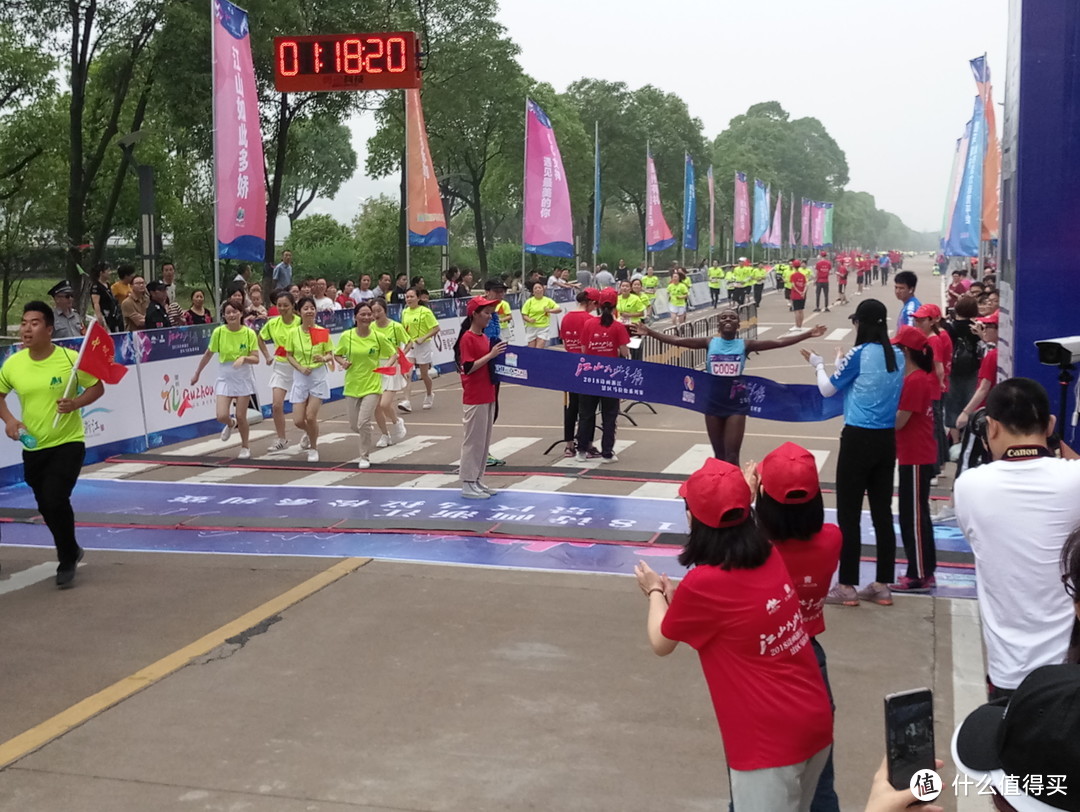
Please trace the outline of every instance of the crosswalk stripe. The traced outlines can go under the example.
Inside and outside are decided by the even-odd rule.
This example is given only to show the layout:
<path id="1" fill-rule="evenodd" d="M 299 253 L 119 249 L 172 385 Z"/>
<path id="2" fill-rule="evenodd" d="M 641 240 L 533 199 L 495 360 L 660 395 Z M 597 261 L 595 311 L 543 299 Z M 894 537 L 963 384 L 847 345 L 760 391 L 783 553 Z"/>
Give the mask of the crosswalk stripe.
<path id="1" fill-rule="evenodd" d="M 99 470 L 81 474 L 80 478 L 85 479 L 121 479 L 150 470 L 159 466 L 155 463 L 112 463 Z"/>
<path id="2" fill-rule="evenodd" d="M 202 456 L 213 455 L 217 452 L 236 448 L 240 446 L 239 432 L 234 430 L 229 441 L 222 443 L 216 436 L 211 439 L 189 445 L 178 446 L 167 450 L 162 450 L 162 454 L 181 456 Z M 254 429 L 250 431 L 250 442 L 274 435 L 274 430 Z"/>
<path id="3" fill-rule="evenodd" d="M 583 462 L 579 462 L 574 458 L 564 458 L 552 464 L 552 467 L 569 468 L 596 468 L 600 466 L 601 462 L 600 458 Z M 614 446 L 614 452 L 616 457 L 636 441 L 629 440 L 616 440 Z"/>
<path id="4" fill-rule="evenodd" d="M 222 468 L 212 468 L 201 471 L 189 477 L 184 478 L 184 483 L 218 483 L 225 482 L 242 477 L 249 474 L 257 472 L 257 469 L 242 467 L 224 467 Z"/>
<path id="5" fill-rule="evenodd" d="M 503 459 L 513 454 L 539 442 L 541 438 L 537 437 L 516 437 L 512 436 L 493 442 L 489 449 L 489 455 L 497 459 Z M 460 465 L 460 458 L 451 463 L 455 466 Z"/>
<path id="6" fill-rule="evenodd" d="M 705 460 L 713 456 L 713 450 L 710 444 L 695 444 L 661 471 L 666 474 L 683 474 L 688 475 L 694 473 L 704 464 Z"/>
<path id="7" fill-rule="evenodd" d="M 451 484 L 460 482 L 458 474 L 425 474 L 410 480 L 408 480 L 395 486 L 397 488 L 428 489 L 435 489 L 444 487 Z"/>
<path id="8" fill-rule="evenodd" d="M 519 482 L 507 487 L 507 490 L 534 491 L 553 492 L 561 490 L 574 483 L 575 479 L 571 477 L 557 476 L 529 476 Z"/>
<path id="9" fill-rule="evenodd" d="M 0 584 L 0 595 L 10 593 L 47 579 L 54 576 L 56 569 L 56 564 L 47 562 L 13 573 Z"/>
<path id="10" fill-rule="evenodd" d="M 278 451 L 269 451 L 259 456 L 266 459 L 276 460 L 305 459 L 306 451 L 301 450 L 299 446 L 299 438 L 290 444 L 286 449 Z M 351 432 L 328 432 L 319 436 L 318 443 L 319 448 L 323 449 L 333 444 L 351 439 L 356 440 L 357 435 Z"/>
<path id="11" fill-rule="evenodd" d="M 852 328 L 836 328 L 823 339 L 827 341 L 839 341 L 843 340 L 852 332 Z"/>
<path id="12" fill-rule="evenodd" d="M 773 328 L 769 326 L 763 326 L 765 327 L 759 325 L 757 328 L 757 336 L 759 337 Z"/>
<path id="13" fill-rule="evenodd" d="M 820 475 L 830 455 L 830 450 L 809 450 L 812 455 L 814 456 L 816 465 L 819 475 Z"/>
<path id="14" fill-rule="evenodd" d="M 447 436 L 416 435 L 408 437 L 401 442 L 385 448 L 375 450 L 370 456 L 370 460 L 373 464 L 386 463 L 398 459 L 436 444 L 451 439 Z"/>
<path id="15" fill-rule="evenodd" d="M 352 470 L 344 471 L 322 471 L 303 476 L 290 482 L 288 488 L 299 487 L 319 487 L 335 485 L 353 476 L 358 473 L 358 469 L 353 468 Z"/>
<path id="16" fill-rule="evenodd" d="M 638 497 L 671 499 L 678 498 L 678 491 L 682 483 L 656 482 L 648 482 L 641 485 L 628 495 L 632 497 Z"/>

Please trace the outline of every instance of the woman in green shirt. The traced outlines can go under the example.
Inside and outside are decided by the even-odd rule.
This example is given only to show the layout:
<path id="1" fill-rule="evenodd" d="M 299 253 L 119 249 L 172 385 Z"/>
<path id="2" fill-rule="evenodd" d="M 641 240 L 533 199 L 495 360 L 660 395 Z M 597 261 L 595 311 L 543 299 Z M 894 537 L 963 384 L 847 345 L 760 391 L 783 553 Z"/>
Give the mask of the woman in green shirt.
<path id="1" fill-rule="evenodd" d="M 553 300 L 546 296 L 546 289 L 543 283 L 538 282 L 533 285 L 531 297 L 523 302 L 521 308 L 521 314 L 526 326 L 525 331 L 528 346 L 540 349 L 546 348 L 548 338 L 551 314 L 562 312 L 560 308 Z"/>
<path id="2" fill-rule="evenodd" d="M 434 350 L 433 337 L 439 333 L 438 322 L 431 309 L 421 304 L 418 289 L 410 288 L 405 295 L 405 307 L 402 312 L 401 323 L 411 343 L 411 348 L 407 351 L 416 366 L 425 389 L 425 397 L 422 408 L 427 411 L 433 407 L 433 386 L 429 371 L 433 362 Z M 411 376 L 406 391 L 406 399 L 399 404 L 399 409 L 404 412 L 411 412 Z"/>
<path id="3" fill-rule="evenodd" d="M 382 393 L 379 405 L 375 413 L 375 419 L 380 431 L 380 436 L 376 443 L 376 448 L 383 448 L 403 440 L 407 433 L 405 422 L 397 412 L 394 403 L 398 393 L 404 391 L 407 385 L 406 376 L 400 369 L 399 351 L 403 351 L 408 347 L 409 339 L 401 323 L 390 319 L 387 314 L 385 301 L 381 298 L 371 299 L 373 319 L 372 330 L 381 334 L 393 348 L 393 352 L 387 357 L 380 360 L 380 367 L 395 370 L 382 374 Z"/>
<path id="4" fill-rule="evenodd" d="M 397 352 L 384 334 L 372 328 L 373 312 L 370 301 L 362 301 L 355 306 L 355 329 L 343 333 L 334 352 L 335 359 L 345 371 L 344 391 L 350 428 L 359 435 L 360 457 L 358 464 L 359 469 L 370 468 L 369 454 L 375 449 L 374 416 L 382 395 L 382 385 L 381 360 Z"/>
<path id="5" fill-rule="evenodd" d="M 255 393 L 254 365 L 259 361 L 257 336 L 251 328 L 242 325 L 243 308 L 228 300 L 223 307 L 225 324 L 216 328 L 211 335 L 209 345 L 201 359 L 191 381 L 192 387 L 196 384 L 213 354 L 217 353 L 219 357 L 219 367 L 215 388 L 217 421 L 224 425 L 220 435 L 222 442 L 228 441 L 234 428 L 238 429 L 241 437 L 241 448 L 238 459 L 248 459 L 251 455 L 249 445 L 249 425 L 247 415 L 248 398 Z M 230 416 L 230 407 L 235 401 L 235 417 Z"/>
<path id="6" fill-rule="evenodd" d="M 642 279 L 638 278 L 631 281 L 631 293 L 637 296 L 643 300 L 645 304 L 645 309 L 643 317 L 645 322 L 648 323 L 653 319 L 654 313 L 653 314 L 652 299 L 647 294 L 644 289 Z"/>
<path id="7" fill-rule="evenodd" d="M 619 283 L 619 294 L 616 306 L 618 318 L 622 323 L 629 325 L 641 322 L 648 308 L 648 302 L 646 298 L 633 293 L 632 284 L 625 280 Z"/>
<path id="8" fill-rule="evenodd" d="M 306 449 L 308 462 L 319 462 L 318 445 L 319 428 L 317 420 L 322 402 L 330 398 L 327 364 L 333 364 L 333 347 L 328 329 L 315 325 L 317 309 L 312 297 L 302 297 L 298 303 L 301 322 L 299 328 L 289 333 L 286 342 L 286 358 L 296 373 L 289 397 L 293 407 L 294 424 L 306 433 L 301 440 L 301 449 Z"/>
<path id="9" fill-rule="evenodd" d="M 277 296 L 275 303 L 280 314 L 270 318 L 264 325 L 258 335 L 258 345 L 267 365 L 272 367 L 270 384 L 272 399 L 272 413 L 277 439 L 270 447 L 269 451 L 281 451 L 288 448 L 284 403 L 293 383 L 294 371 L 286 358 L 285 344 L 288 334 L 300 326 L 300 318 L 295 312 L 295 301 L 291 293 L 282 290 Z M 268 348 L 266 341 L 272 342 L 276 346 L 272 356 Z"/>

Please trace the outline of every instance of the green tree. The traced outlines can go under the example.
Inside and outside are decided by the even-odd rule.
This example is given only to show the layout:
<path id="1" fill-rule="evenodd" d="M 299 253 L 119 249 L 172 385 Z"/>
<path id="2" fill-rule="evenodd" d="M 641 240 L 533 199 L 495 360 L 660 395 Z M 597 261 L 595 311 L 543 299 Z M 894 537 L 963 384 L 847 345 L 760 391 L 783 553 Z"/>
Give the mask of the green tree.
<path id="1" fill-rule="evenodd" d="M 293 225 L 288 240 L 289 247 L 297 252 L 307 249 L 349 239 L 350 235 L 346 226 L 340 223 L 329 214 L 312 214 L 298 220 Z"/>
<path id="2" fill-rule="evenodd" d="M 330 198 L 337 194 L 342 184 L 352 177 L 357 167 L 357 156 L 350 142 L 350 128 L 326 114 L 296 122 L 289 140 L 282 193 L 290 223 L 294 223 L 318 195 Z"/>

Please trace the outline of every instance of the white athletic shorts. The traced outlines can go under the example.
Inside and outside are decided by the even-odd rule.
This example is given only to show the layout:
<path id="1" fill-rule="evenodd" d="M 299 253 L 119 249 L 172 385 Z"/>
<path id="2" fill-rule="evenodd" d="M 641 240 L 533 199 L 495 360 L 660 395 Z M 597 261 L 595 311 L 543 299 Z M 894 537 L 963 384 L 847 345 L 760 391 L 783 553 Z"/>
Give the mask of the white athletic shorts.
<path id="1" fill-rule="evenodd" d="M 326 366 L 321 366 L 312 370 L 310 376 L 295 372 L 289 396 L 290 403 L 296 404 L 305 402 L 309 397 L 313 396 L 325 401 L 330 399 L 330 389 L 328 379 L 328 372 Z"/>
<path id="2" fill-rule="evenodd" d="M 536 339 L 548 340 L 549 332 L 549 325 L 541 326 L 543 327 L 529 324 L 525 324 L 526 344 Z"/>
<path id="3" fill-rule="evenodd" d="M 237 397 L 254 395 L 255 390 L 255 382 L 254 369 L 252 365 L 246 364 L 239 369 L 235 369 L 232 362 L 219 362 L 219 368 L 215 385 L 215 396 Z"/>
<path id="4" fill-rule="evenodd" d="M 417 365 L 429 365 L 433 363 L 434 348 L 433 339 L 429 339 L 421 344 L 414 344 L 407 356 Z"/>
<path id="5" fill-rule="evenodd" d="M 669 305 L 670 315 L 684 315 L 687 311 L 686 305 Z"/>
<path id="6" fill-rule="evenodd" d="M 287 362 L 282 363 L 276 360 L 272 366 L 270 382 L 270 390 L 279 389 L 284 390 L 288 394 L 291 390 L 295 373 L 294 368 Z"/>

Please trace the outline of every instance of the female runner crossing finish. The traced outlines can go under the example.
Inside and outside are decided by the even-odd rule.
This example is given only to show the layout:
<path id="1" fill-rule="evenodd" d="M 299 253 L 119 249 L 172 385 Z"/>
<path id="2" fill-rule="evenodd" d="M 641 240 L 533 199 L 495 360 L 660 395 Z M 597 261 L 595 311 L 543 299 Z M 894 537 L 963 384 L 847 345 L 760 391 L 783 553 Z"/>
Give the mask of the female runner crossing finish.
<path id="1" fill-rule="evenodd" d="M 738 465 L 749 405 L 741 380 L 747 356 L 751 353 L 787 347 L 808 339 L 823 336 L 827 329 L 822 324 L 804 332 L 773 340 L 737 339 L 741 319 L 735 309 L 727 308 L 718 313 L 719 336 L 710 337 L 692 337 L 682 338 L 658 333 L 641 323 L 631 326 L 636 335 L 652 337 L 665 344 L 692 349 L 706 349 L 708 353 L 706 368 L 709 373 L 721 379 L 718 383 L 721 388 L 711 400 L 712 412 L 705 414 L 706 429 L 716 458 Z"/>

